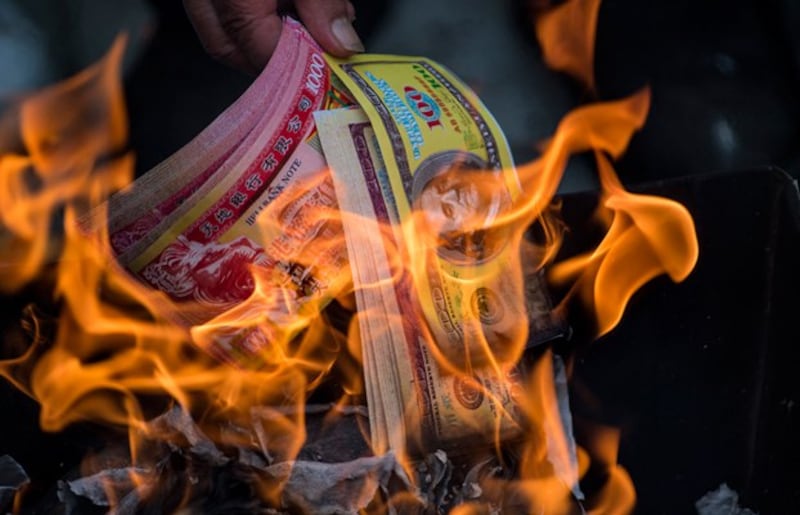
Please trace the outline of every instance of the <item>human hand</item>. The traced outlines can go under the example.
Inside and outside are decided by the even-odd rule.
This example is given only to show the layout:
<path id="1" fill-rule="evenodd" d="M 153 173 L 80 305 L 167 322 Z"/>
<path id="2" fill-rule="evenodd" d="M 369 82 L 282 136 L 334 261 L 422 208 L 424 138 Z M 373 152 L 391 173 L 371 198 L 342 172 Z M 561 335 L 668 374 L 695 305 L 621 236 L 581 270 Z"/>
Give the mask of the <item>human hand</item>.
<path id="1" fill-rule="evenodd" d="M 183 0 L 186 12 L 206 51 L 214 58 L 237 69 L 251 73 L 258 73 L 263 69 L 276 47 L 281 31 L 281 19 L 278 11 L 280 0 Z M 349 0 L 294 0 L 293 4 L 300 18 L 310 33 L 325 51 L 339 57 L 345 57 L 365 50 L 352 25 L 356 13 Z"/>

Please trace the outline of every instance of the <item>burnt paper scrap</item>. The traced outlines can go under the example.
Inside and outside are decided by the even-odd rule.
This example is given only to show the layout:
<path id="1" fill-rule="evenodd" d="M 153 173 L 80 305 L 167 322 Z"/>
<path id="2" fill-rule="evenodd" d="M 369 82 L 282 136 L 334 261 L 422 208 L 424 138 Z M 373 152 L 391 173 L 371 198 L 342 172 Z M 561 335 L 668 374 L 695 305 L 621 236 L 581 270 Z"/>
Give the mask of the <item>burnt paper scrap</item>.
<path id="1" fill-rule="evenodd" d="M 9 455 L 4 455 L 0 457 L 0 512 L 4 513 L 12 511 L 14 499 L 18 492 L 26 486 L 30 481 L 23 467 L 18 463 Z"/>

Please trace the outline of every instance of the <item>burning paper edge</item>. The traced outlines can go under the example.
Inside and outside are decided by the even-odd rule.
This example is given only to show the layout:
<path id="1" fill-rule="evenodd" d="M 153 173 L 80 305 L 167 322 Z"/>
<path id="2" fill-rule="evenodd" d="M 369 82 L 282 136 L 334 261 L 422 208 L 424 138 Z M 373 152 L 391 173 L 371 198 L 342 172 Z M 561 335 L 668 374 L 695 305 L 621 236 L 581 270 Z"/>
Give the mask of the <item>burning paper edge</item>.
<path id="1" fill-rule="evenodd" d="M 560 418 L 563 426 L 563 434 L 567 446 L 569 462 L 565 464 L 560 457 L 564 455 L 558 451 L 559 446 L 555 436 L 547 433 L 547 440 L 548 456 L 555 470 L 556 475 L 568 486 L 577 500 L 584 501 L 585 497 L 580 487 L 579 480 L 579 470 L 577 454 L 577 444 L 574 436 L 572 416 L 569 404 L 568 379 L 564 362 L 561 356 L 553 354 L 554 383 Z"/>
<path id="2" fill-rule="evenodd" d="M 168 435 L 166 444 L 143 466 L 131 464 L 106 468 L 76 479 L 58 481 L 58 499 L 66 506 L 68 513 L 85 503 L 101 508 L 110 507 L 114 513 L 137 513 L 150 495 L 161 490 L 164 471 L 173 455 L 181 456 L 200 466 L 187 466 L 194 476 L 188 482 L 197 483 L 210 472 L 203 470 L 218 470 L 229 465 L 241 465 L 243 474 L 255 473 L 249 486 L 267 488 L 265 480 L 281 487 L 275 508 L 327 514 L 356 513 L 370 505 L 378 492 L 388 493 L 391 481 L 396 480 L 410 492 L 418 494 L 397 455 L 391 452 L 378 456 L 367 456 L 339 462 L 328 462 L 299 459 L 270 464 L 265 459 L 251 460 L 248 454 L 237 459 L 228 457 L 208 437 L 183 408 L 176 406 L 148 422 L 143 432 L 153 436 L 154 441 L 160 441 L 162 430 Z M 353 415 L 361 415 L 363 409 L 344 410 Z M 311 405 L 311 412 L 320 412 L 321 406 Z"/>
<path id="3" fill-rule="evenodd" d="M 30 482 L 29 478 L 23 467 L 12 457 L 8 454 L 0 456 L 0 509 L 3 513 L 12 511 L 12 507 L 17 501 L 18 496 Z M 16 508 L 12 512 L 16 513 Z"/>

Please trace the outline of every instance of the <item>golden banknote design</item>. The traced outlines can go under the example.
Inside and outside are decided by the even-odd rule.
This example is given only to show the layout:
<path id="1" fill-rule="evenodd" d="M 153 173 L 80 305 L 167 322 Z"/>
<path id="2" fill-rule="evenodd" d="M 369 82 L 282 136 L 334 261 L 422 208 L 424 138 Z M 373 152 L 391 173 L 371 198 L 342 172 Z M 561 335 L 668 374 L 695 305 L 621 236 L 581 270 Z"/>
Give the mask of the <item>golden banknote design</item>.
<path id="1" fill-rule="evenodd" d="M 507 142 L 495 119 L 470 89 L 444 68 L 425 58 L 376 55 L 361 55 L 345 61 L 328 58 L 332 68 L 364 111 L 374 132 L 386 171 L 381 191 L 405 248 L 416 258 L 424 255 L 424 264 L 413 269 L 413 278 L 421 309 L 438 351 L 455 366 L 462 369 L 494 361 L 507 362 L 517 358 L 514 342 L 525 341 L 527 327 L 521 278 L 517 272 L 517 250 L 501 221 L 521 192 Z"/>
<path id="2" fill-rule="evenodd" d="M 343 220 L 359 308 L 364 315 L 359 317 L 372 442 L 375 449 L 429 449 L 437 445 L 456 445 L 460 442 L 475 442 L 476 437 L 508 437 L 518 433 L 520 417 L 512 394 L 521 380 L 520 371 L 514 366 L 504 366 L 500 372 L 488 369 L 477 370 L 471 375 L 444 373 L 432 352 L 431 333 L 421 328 L 418 307 L 424 300 L 416 298 L 413 282 L 398 260 L 403 234 L 387 234 L 386 228 L 398 227 L 398 210 L 388 189 L 389 171 L 381 156 L 377 135 L 364 113 L 357 108 L 318 112 L 315 117 L 337 191 L 340 208 L 345 212 Z"/>

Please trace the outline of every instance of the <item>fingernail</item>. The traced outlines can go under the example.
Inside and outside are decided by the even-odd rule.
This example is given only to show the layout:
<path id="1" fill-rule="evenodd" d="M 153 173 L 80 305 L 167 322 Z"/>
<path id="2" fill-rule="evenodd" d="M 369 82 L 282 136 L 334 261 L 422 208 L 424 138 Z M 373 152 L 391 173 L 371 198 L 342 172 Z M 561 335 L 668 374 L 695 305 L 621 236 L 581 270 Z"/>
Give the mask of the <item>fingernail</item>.
<path id="1" fill-rule="evenodd" d="M 332 23 L 331 29 L 335 37 L 344 48 L 352 52 L 361 53 L 365 51 L 364 46 L 353 27 L 350 21 L 345 17 L 335 19 Z"/>

